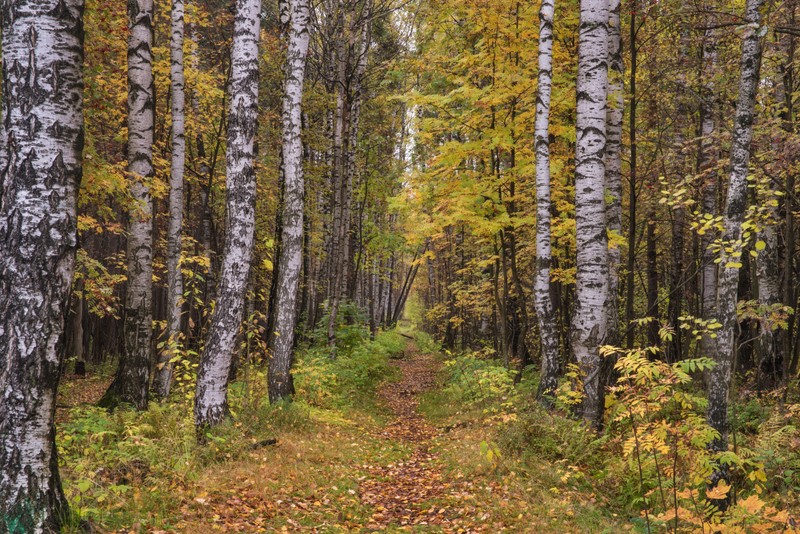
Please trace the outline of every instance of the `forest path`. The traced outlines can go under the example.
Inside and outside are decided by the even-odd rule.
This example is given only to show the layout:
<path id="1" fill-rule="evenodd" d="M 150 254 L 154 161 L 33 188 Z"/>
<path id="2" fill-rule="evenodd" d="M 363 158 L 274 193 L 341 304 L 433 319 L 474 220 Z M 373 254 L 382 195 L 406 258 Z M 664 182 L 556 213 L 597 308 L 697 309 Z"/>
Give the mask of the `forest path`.
<path id="1" fill-rule="evenodd" d="M 380 409 L 386 418 L 384 424 L 362 422 L 359 418 L 321 422 L 325 412 L 316 413 L 317 424 L 312 434 L 302 430 L 281 435 L 277 446 L 252 452 L 248 458 L 206 471 L 183 495 L 179 521 L 175 527 L 152 532 L 241 532 L 310 532 L 315 533 L 370 532 L 480 533 L 497 532 L 528 532 L 527 528 L 509 526 L 509 517 L 498 517 L 507 504 L 498 504 L 497 498 L 505 498 L 503 488 L 495 481 L 474 477 L 460 471 L 463 467 L 469 471 L 482 460 L 474 455 L 465 456 L 460 436 L 428 423 L 418 409 L 424 395 L 441 387 L 438 374 L 443 362 L 435 355 L 422 353 L 410 345 L 403 358 L 390 362 L 397 368 L 396 379 L 382 384 L 377 393 Z M 517 499 L 517 505 L 506 509 L 516 518 L 525 504 Z"/>
<path id="2" fill-rule="evenodd" d="M 367 525 L 367 529 L 384 529 L 393 523 L 402 527 L 417 525 L 439 525 L 448 532 L 457 521 L 454 510 L 436 505 L 433 501 L 441 498 L 448 492 L 438 455 L 431 451 L 431 440 L 441 432 L 426 422 L 418 410 L 421 395 L 436 387 L 439 363 L 432 355 L 419 353 L 411 346 L 410 355 L 392 363 L 399 369 L 401 377 L 398 381 L 385 383 L 378 392 L 381 403 L 393 413 L 394 419 L 379 433 L 383 438 L 407 443 L 414 448 L 410 457 L 391 464 L 370 468 L 371 477 L 361 482 L 359 489 L 360 500 L 376 509 Z"/>

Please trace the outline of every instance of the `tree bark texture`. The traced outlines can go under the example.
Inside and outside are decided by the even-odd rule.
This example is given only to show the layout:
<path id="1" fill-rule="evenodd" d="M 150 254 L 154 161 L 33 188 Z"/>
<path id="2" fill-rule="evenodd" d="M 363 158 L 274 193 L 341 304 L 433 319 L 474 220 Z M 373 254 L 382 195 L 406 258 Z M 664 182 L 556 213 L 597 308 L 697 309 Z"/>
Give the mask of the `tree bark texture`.
<path id="1" fill-rule="evenodd" d="M 580 5 L 579 48 L 577 88 L 575 199 L 577 239 L 576 243 L 577 253 L 576 297 L 571 336 L 572 348 L 582 374 L 584 394 L 582 416 L 587 423 L 597 426 L 601 424 L 603 415 L 603 394 L 600 382 L 600 360 L 599 349 L 605 338 L 607 322 L 605 312 L 608 289 L 608 245 L 604 195 L 608 68 L 608 2 L 604 0 L 582 0 Z"/>
<path id="2" fill-rule="evenodd" d="M 153 256 L 152 237 L 152 199 L 149 187 L 154 176 L 153 151 L 155 116 L 155 98 L 153 68 L 153 0 L 128 0 L 129 27 L 128 54 L 128 169 L 131 195 L 135 204 L 129 214 L 127 242 L 127 279 L 125 303 L 125 343 L 115 377 L 99 404 L 112 408 L 120 404 L 129 404 L 139 410 L 147 409 L 152 361 L 152 263 Z"/>
<path id="3" fill-rule="evenodd" d="M 716 115 L 717 111 L 716 88 L 713 81 L 716 69 L 717 53 L 716 37 L 713 30 L 707 30 L 704 36 L 703 49 L 703 73 L 704 85 L 701 97 L 701 138 L 698 159 L 698 169 L 702 178 L 702 208 L 705 217 L 715 217 L 718 213 L 718 177 L 715 169 L 717 156 L 714 139 L 717 126 Z M 716 257 L 712 244 L 716 236 L 714 232 L 708 231 L 700 239 L 701 256 L 700 306 L 702 318 L 707 321 L 717 320 L 716 299 L 718 276 L 718 266 L 715 261 Z M 717 341 L 706 332 L 701 339 L 701 351 L 703 355 L 716 360 Z"/>
<path id="4" fill-rule="evenodd" d="M 302 126 L 302 103 L 304 76 L 309 43 L 309 0 L 283 0 L 280 4 L 281 23 L 288 26 L 282 118 L 283 141 L 282 141 L 284 193 L 281 249 L 275 311 L 275 329 L 274 348 L 268 372 L 270 402 L 274 402 L 289 397 L 293 392 L 291 376 L 291 367 L 294 344 L 294 332 L 297 321 L 297 300 L 303 255 L 304 202 L 303 149 L 301 136 Z"/>
<path id="5" fill-rule="evenodd" d="M 231 56 L 230 96 L 226 160 L 227 210 L 226 238 L 218 290 L 218 298 L 213 313 L 205 347 L 201 356 L 194 409 L 195 423 L 199 431 L 218 424 L 228 416 L 227 389 L 229 372 L 243 316 L 245 295 L 251 264 L 255 225 L 255 197 L 256 183 L 255 166 L 258 99 L 258 44 L 261 0 L 237 0 Z"/>
<path id="6" fill-rule="evenodd" d="M 56 395 L 64 346 L 64 328 L 74 271 L 77 242 L 76 196 L 82 173 L 83 124 L 82 107 L 83 79 L 83 0 L 54 0 L 48 1 L 8 0 L 2 6 L 3 108 L 2 171 L 0 175 L 0 467 L 0 532 L 44 533 L 58 531 L 67 506 L 61 487 L 56 456 L 54 419 Z"/>
<path id="7" fill-rule="evenodd" d="M 155 393 L 162 398 L 168 396 L 172 381 L 172 360 L 181 342 L 181 326 L 183 295 L 183 283 L 180 265 L 182 246 L 183 211 L 184 197 L 183 192 L 186 149 L 185 132 L 185 97 L 184 56 L 183 52 L 184 36 L 184 0 L 172 0 L 171 22 L 172 30 L 170 43 L 171 57 L 171 76 L 172 150 L 169 205 L 169 220 L 167 240 L 167 345 L 161 353 L 155 383 Z"/>
<path id="8" fill-rule="evenodd" d="M 554 0 L 542 0 L 539 17 L 538 93 L 535 126 L 537 216 L 536 221 L 536 274 L 534 286 L 534 297 L 540 334 L 541 358 L 541 378 L 538 394 L 541 401 L 549 405 L 556 388 L 559 370 L 559 336 L 552 302 L 550 273 L 551 257 L 551 212 L 549 138 L 549 119 L 552 85 L 553 28 Z"/>
<path id="9" fill-rule="evenodd" d="M 764 0 L 747 0 L 745 17 L 747 25 L 742 49 L 739 87 L 730 158 L 730 175 L 723 216 L 723 246 L 720 256 L 720 268 L 717 295 L 717 309 L 718 319 L 722 326 L 717 332 L 715 361 L 716 365 L 709 371 L 707 419 L 710 425 L 719 432 L 719 438 L 712 443 L 712 449 L 718 451 L 727 450 L 728 425 L 728 404 L 734 364 L 736 357 L 736 339 L 737 319 L 736 310 L 738 281 L 742 258 L 742 224 L 747 206 L 747 178 L 753 129 L 755 100 L 759 81 L 761 56 L 760 15 L 759 10 Z"/>

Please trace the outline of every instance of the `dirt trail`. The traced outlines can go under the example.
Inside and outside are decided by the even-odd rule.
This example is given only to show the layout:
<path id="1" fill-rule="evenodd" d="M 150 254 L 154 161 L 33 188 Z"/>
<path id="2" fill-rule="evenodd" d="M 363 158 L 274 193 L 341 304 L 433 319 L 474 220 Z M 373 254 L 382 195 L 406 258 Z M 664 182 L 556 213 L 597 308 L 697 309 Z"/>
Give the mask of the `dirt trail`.
<path id="1" fill-rule="evenodd" d="M 375 466 L 370 469 L 371 478 L 364 480 L 360 485 L 359 494 L 363 503 L 373 506 L 375 510 L 367 525 L 367 529 L 382 529 L 392 524 L 402 527 L 435 525 L 447 532 L 455 532 L 457 521 L 452 510 L 432 505 L 431 501 L 444 496 L 453 488 L 445 482 L 435 454 L 430 451 L 431 440 L 438 435 L 437 429 L 426 423 L 418 411 L 419 396 L 435 387 L 438 364 L 432 355 L 409 351 L 410 355 L 394 363 L 402 374 L 401 380 L 383 385 L 379 392 L 380 401 L 393 412 L 395 417 L 380 433 L 383 438 L 405 442 L 415 447 L 409 459 L 383 466 Z"/>

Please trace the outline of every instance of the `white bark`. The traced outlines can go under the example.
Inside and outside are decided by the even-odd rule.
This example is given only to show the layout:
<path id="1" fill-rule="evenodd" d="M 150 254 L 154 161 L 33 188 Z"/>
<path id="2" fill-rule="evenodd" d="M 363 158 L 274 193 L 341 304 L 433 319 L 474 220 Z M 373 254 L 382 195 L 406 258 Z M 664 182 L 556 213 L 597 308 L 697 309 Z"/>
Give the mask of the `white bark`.
<path id="1" fill-rule="evenodd" d="M 77 244 L 76 196 L 82 173 L 83 122 L 82 109 L 82 75 L 83 57 L 82 0 L 8 0 L 3 7 L 2 34 L 3 77 L 3 135 L 0 186 L 0 530 L 38 534 L 58 530 L 67 505 L 61 490 L 56 457 L 54 415 L 63 344 L 64 323 L 72 284 Z"/>
<path id="2" fill-rule="evenodd" d="M 251 264 L 255 222 L 255 192 L 256 186 L 255 163 L 258 99 L 258 44 L 261 0 L 237 0 L 231 60 L 229 123 L 226 157 L 227 213 L 226 235 L 217 300 L 212 317 L 207 340 L 201 359 L 198 375 L 194 412 L 196 425 L 199 431 L 220 423 L 228 414 L 227 396 L 228 376 L 243 315 L 245 295 Z"/>
<path id="3" fill-rule="evenodd" d="M 718 214 L 717 183 L 719 178 L 714 170 L 717 157 L 715 140 L 717 107 L 714 81 L 716 74 L 717 48 L 716 37 L 713 30 L 707 30 L 704 36 L 703 49 L 703 77 L 704 83 L 701 104 L 701 136 L 698 169 L 703 179 L 702 202 L 703 214 L 714 217 Z M 701 238 L 702 259 L 701 282 L 701 316 L 708 321 L 717 319 L 716 304 L 718 269 L 712 244 L 716 236 L 710 229 Z M 701 349 L 704 356 L 715 358 L 716 350 L 716 340 L 706 333 L 701 340 Z M 711 18 L 706 25 L 712 25 L 715 19 Z"/>
<path id="4" fill-rule="evenodd" d="M 600 370 L 599 348 L 605 339 L 607 323 L 605 313 L 608 290 L 608 253 L 604 191 L 605 172 L 604 157 L 606 142 L 608 34 L 608 0 L 581 0 L 577 92 L 575 205 L 577 234 L 577 254 L 576 297 L 571 336 L 573 352 L 583 375 L 584 396 L 582 416 L 590 424 L 601 424 L 603 412 L 603 397 L 599 378 Z"/>
<path id="5" fill-rule="evenodd" d="M 549 140 L 549 119 L 552 85 L 553 27 L 554 0 L 542 0 L 539 17 L 538 89 L 535 125 L 537 220 L 536 227 L 536 274 L 534 288 L 534 297 L 540 333 L 541 355 L 541 378 L 538 395 L 545 403 L 550 404 L 548 398 L 553 395 L 557 386 L 559 349 L 559 339 L 551 295 L 550 267 L 551 263 L 551 198 Z"/>
<path id="6" fill-rule="evenodd" d="M 127 242 L 127 280 L 125 304 L 125 346 L 114 380 L 101 401 L 102 405 L 112 407 L 121 403 L 130 404 L 141 410 L 147 408 L 151 366 L 152 338 L 152 201 L 150 193 L 150 183 L 154 175 L 153 150 L 155 115 L 153 65 L 153 0 L 131 0 L 128 5 L 130 31 L 128 45 L 128 168 L 131 195 L 135 203 L 129 214 Z"/>
<path id="7" fill-rule="evenodd" d="M 302 262 L 303 244 L 304 202 L 303 149 L 301 136 L 303 83 L 309 43 L 308 23 L 310 14 L 308 0 L 281 0 L 280 5 L 281 23 L 288 26 L 282 118 L 283 138 L 282 146 L 284 191 L 281 251 L 278 270 L 274 350 L 269 366 L 269 399 L 273 402 L 286 398 L 292 393 L 291 368 L 294 337 L 297 315 L 297 299 Z"/>
<path id="8" fill-rule="evenodd" d="M 745 17 L 747 25 L 742 50 L 738 97 L 732 139 L 730 176 L 723 217 L 723 248 L 720 254 L 720 266 L 717 296 L 717 313 L 722 327 L 717 331 L 715 358 L 716 366 L 709 372 L 707 417 L 709 424 L 720 433 L 720 437 L 711 445 L 714 450 L 727 450 L 728 422 L 728 400 L 736 351 L 737 317 L 736 313 L 737 291 L 742 250 L 742 224 L 747 205 L 747 178 L 750 155 L 750 148 L 753 132 L 754 110 L 760 71 L 761 46 L 759 33 L 761 29 L 759 9 L 764 0 L 747 0 Z M 724 251 L 730 246 L 731 252 Z"/>
<path id="9" fill-rule="evenodd" d="M 172 360 L 181 341 L 181 326 L 183 295 L 183 284 L 180 263 L 182 247 L 183 206 L 184 202 L 183 193 L 186 148 L 185 135 L 185 97 L 184 56 L 183 52 L 184 36 L 184 0 L 172 0 L 171 22 L 172 30 L 170 45 L 171 51 L 171 78 L 172 150 L 169 203 L 169 224 L 167 232 L 167 286 L 168 295 L 167 314 L 167 346 L 161 354 L 156 379 L 155 388 L 157 395 L 163 398 L 169 395 L 172 379 Z"/>

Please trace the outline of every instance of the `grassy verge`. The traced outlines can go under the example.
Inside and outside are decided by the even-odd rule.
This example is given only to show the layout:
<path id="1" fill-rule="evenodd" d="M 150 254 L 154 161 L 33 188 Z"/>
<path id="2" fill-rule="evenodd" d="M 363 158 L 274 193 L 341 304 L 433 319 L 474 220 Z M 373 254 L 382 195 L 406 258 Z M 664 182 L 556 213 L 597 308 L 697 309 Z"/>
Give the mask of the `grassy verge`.
<path id="1" fill-rule="evenodd" d="M 512 408 L 524 404 L 523 398 L 532 394 L 531 380 L 523 380 L 521 387 L 514 385 L 513 374 L 494 361 L 478 354 L 443 360 L 442 387 L 425 394 L 419 408 L 431 422 L 443 429 L 443 434 L 436 442 L 435 449 L 441 456 L 447 477 L 452 480 L 468 480 L 488 524 L 509 532 L 618 532 L 631 529 L 624 516 L 612 507 L 590 478 L 586 465 L 603 463 L 599 458 L 602 453 L 597 439 L 574 422 L 547 413 L 532 405 L 529 415 L 541 425 L 536 433 L 519 433 L 521 412 Z"/>
<path id="2" fill-rule="evenodd" d="M 732 404 L 731 419 L 734 424 L 733 449 L 719 460 L 710 457 L 705 446 L 708 435 L 703 404 L 689 372 L 682 374 L 673 367 L 650 371 L 655 364 L 629 359 L 625 365 L 635 365 L 634 381 L 624 382 L 607 398 L 610 414 L 605 431 L 597 434 L 569 416 L 567 410 L 546 411 L 535 401 L 536 377 L 526 372 L 520 381 L 487 351 L 443 358 L 443 387 L 428 394 L 420 407 L 429 419 L 450 432 L 439 444 L 453 477 L 473 478 L 480 486 L 494 488 L 483 497 L 495 502 L 490 508 L 507 511 L 505 520 L 523 531 L 550 532 L 673 531 L 691 531 L 707 528 L 771 532 L 791 531 L 798 515 L 797 450 L 799 405 L 762 399 Z M 730 462 L 731 482 L 731 506 L 724 515 L 706 499 L 708 479 L 717 461 Z M 570 400 L 569 376 L 559 392 L 558 406 L 566 407 Z"/>
<path id="3" fill-rule="evenodd" d="M 61 402 L 75 406 L 62 413 L 58 427 L 58 440 L 62 477 L 73 515 L 65 532 L 78 532 L 80 523 L 88 521 L 103 530 L 127 529 L 134 532 L 183 531 L 270 531 L 295 525 L 342 524 L 360 516 L 360 504 L 354 489 L 371 463 L 395 461 L 409 453 L 405 446 L 376 437 L 386 413 L 377 405 L 375 393 L 379 382 L 393 378 L 389 358 L 406 348 L 403 338 L 394 332 L 380 333 L 373 342 L 361 331 L 333 360 L 325 348 L 311 347 L 298 352 L 295 379 L 297 401 L 272 407 L 267 403 L 265 369 L 246 365 L 228 391 L 233 420 L 213 430 L 208 445 L 197 447 L 192 416 L 192 376 L 185 377 L 168 403 L 152 403 L 148 412 L 118 411 L 111 413 L 84 403 L 79 384 L 66 384 Z"/>

